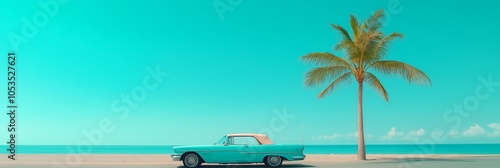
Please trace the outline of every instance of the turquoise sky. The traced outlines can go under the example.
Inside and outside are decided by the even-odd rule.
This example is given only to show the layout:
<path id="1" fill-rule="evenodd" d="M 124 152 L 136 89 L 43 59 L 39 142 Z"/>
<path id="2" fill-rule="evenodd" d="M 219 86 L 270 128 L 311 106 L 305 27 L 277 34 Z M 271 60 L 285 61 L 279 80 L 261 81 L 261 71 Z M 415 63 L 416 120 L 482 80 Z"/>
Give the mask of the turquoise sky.
<path id="1" fill-rule="evenodd" d="M 341 37 L 327 24 L 332 23 L 348 27 L 349 13 L 363 19 L 378 9 L 385 9 L 388 16 L 384 31 L 388 33 L 396 31 L 405 34 L 405 38 L 394 42 L 387 58 L 406 62 L 426 72 L 432 80 L 433 87 L 410 85 L 400 78 L 379 77 L 390 95 L 390 103 L 385 102 L 372 88 L 366 87 L 364 98 L 366 143 L 370 144 L 405 143 L 500 143 L 500 53 L 498 49 L 500 36 L 499 1 L 468 2 L 419 0 L 346 1 L 320 0 L 311 1 L 261 0 L 228 1 L 224 0 L 128 1 L 119 3 L 104 1 L 69 1 L 42 0 L 38 1 L 0 1 L 0 50 L 6 60 L 8 51 L 16 51 L 18 59 L 18 143 L 28 145 L 86 144 L 103 145 L 205 144 L 214 142 L 227 133 L 254 132 L 269 134 L 277 143 L 301 143 L 316 144 L 356 144 L 357 116 L 357 89 L 355 85 L 344 85 L 323 100 L 315 97 L 325 87 L 305 88 L 303 84 L 305 72 L 312 67 L 299 61 L 299 57 L 311 52 L 332 52 L 332 47 Z M 4 112 L 0 116 L 0 140 L 8 140 L 5 101 L 1 103 Z M 6 72 L 1 72 L 0 88 L 6 88 Z M 1 69 L 7 70 L 7 62 L 3 61 Z"/>

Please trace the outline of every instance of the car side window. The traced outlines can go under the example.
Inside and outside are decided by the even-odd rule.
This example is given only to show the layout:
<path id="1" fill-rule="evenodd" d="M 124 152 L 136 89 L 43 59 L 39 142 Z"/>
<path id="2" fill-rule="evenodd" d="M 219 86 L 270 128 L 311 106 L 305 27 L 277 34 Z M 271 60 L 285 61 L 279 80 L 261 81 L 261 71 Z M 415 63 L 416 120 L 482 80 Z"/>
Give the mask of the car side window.
<path id="1" fill-rule="evenodd" d="M 236 145 L 260 145 L 260 143 L 253 137 L 234 137 L 232 138 L 233 140 L 233 144 Z"/>

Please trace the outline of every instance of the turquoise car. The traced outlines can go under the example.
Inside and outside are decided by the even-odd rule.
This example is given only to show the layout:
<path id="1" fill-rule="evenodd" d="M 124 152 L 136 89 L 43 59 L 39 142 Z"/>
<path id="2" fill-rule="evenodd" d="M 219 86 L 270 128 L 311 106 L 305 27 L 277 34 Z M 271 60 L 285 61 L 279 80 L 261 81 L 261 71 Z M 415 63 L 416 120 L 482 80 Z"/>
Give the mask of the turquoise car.
<path id="1" fill-rule="evenodd" d="M 272 167 L 279 167 L 284 160 L 289 161 L 293 161 L 304 160 L 306 156 L 303 153 L 304 149 L 304 145 L 275 145 L 266 135 L 260 134 L 228 134 L 220 139 L 218 142 L 213 145 L 193 146 L 177 146 L 172 148 L 174 152 L 171 156 L 174 161 L 182 161 L 184 166 L 191 168 L 200 166 L 203 163 L 237 164 L 256 163 L 263 163 L 267 166 Z"/>

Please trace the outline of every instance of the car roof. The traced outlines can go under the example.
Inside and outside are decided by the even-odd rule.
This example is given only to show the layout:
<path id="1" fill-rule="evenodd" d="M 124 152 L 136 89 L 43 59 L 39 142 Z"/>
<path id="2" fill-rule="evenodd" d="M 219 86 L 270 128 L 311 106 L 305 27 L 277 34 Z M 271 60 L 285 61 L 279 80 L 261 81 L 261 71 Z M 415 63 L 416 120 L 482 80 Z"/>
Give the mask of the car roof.
<path id="1" fill-rule="evenodd" d="M 247 133 L 244 133 L 240 134 L 228 134 L 225 136 L 232 137 L 253 137 L 262 144 L 273 144 L 273 142 L 266 136 L 268 135 L 263 134 Z"/>

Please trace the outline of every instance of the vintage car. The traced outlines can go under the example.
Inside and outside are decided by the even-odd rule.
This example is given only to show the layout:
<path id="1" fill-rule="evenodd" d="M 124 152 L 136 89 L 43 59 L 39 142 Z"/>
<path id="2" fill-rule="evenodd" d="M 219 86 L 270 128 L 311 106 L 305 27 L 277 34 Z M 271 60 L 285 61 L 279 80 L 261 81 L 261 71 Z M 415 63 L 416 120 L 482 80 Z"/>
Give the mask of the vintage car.
<path id="1" fill-rule="evenodd" d="M 291 161 L 304 160 L 306 156 L 303 154 L 304 146 L 302 145 L 280 145 L 274 144 L 266 135 L 260 134 L 228 134 L 220 139 L 218 142 L 213 145 L 195 146 L 176 146 L 172 148 L 174 152 L 171 156 L 174 161 L 182 161 L 185 167 L 191 168 L 200 166 L 203 163 L 237 164 L 256 163 L 263 163 L 267 166 L 272 167 L 277 167 L 281 165 L 284 160 Z"/>

